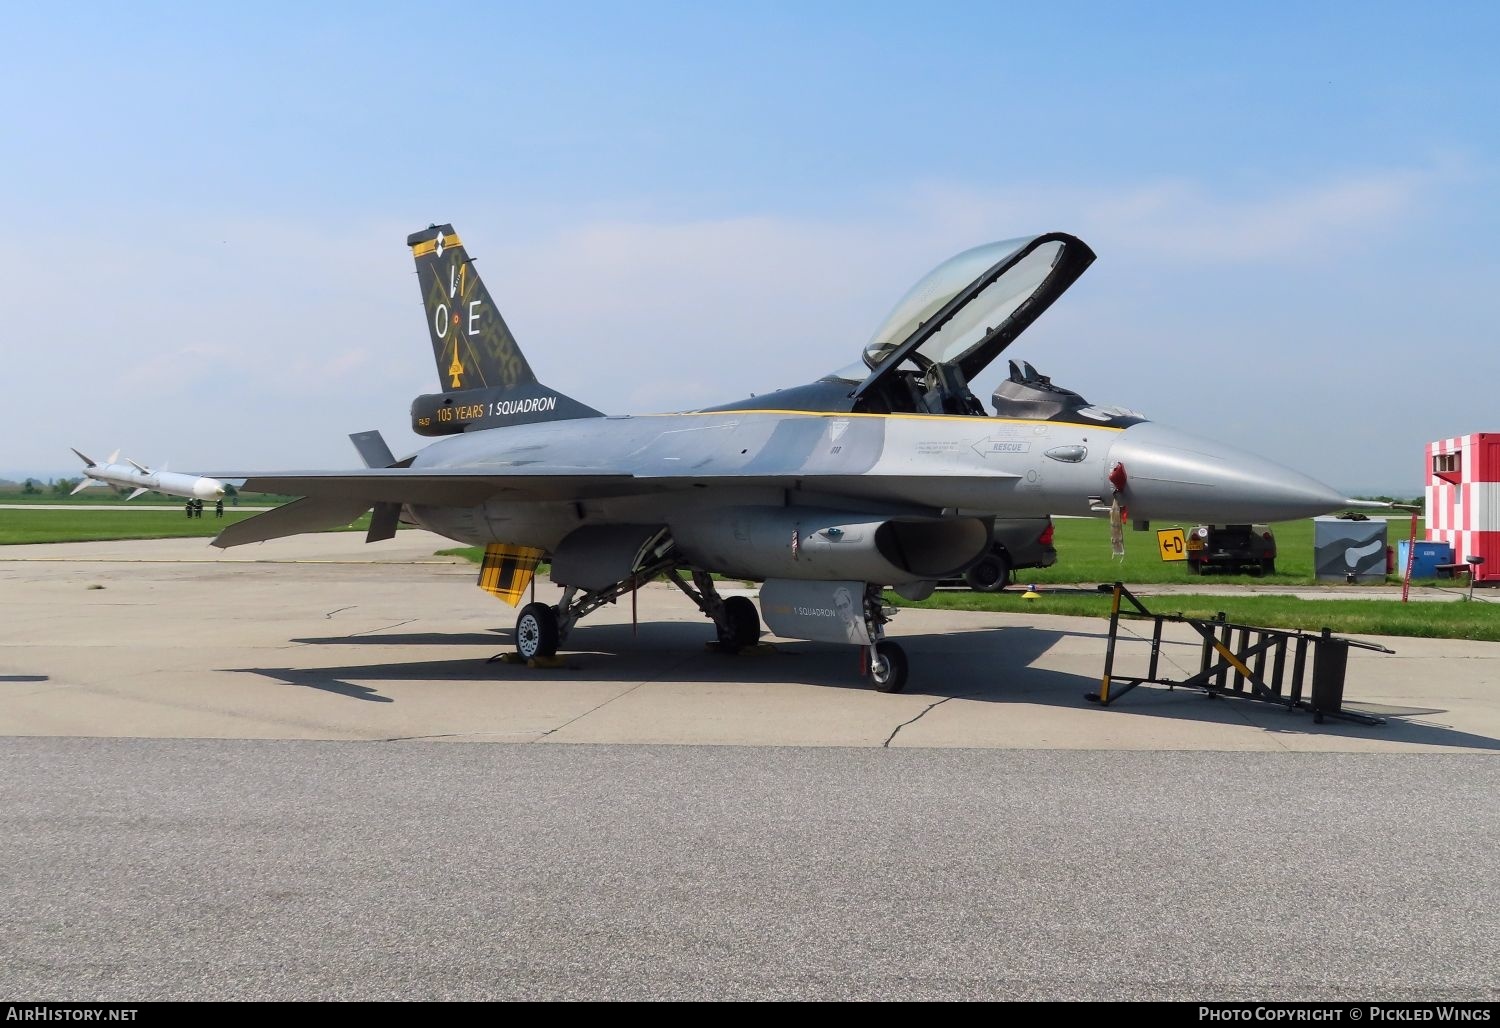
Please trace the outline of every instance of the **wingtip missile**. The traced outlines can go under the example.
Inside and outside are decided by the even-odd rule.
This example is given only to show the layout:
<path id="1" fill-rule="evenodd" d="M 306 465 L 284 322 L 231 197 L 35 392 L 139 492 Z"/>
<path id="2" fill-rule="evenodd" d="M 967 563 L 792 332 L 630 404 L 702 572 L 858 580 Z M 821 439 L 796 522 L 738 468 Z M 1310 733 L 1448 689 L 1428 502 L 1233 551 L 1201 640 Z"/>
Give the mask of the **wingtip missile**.
<path id="1" fill-rule="evenodd" d="M 74 448 L 73 452 L 85 461 L 85 482 L 74 489 L 75 494 L 89 484 L 100 483 L 133 490 L 127 501 L 135 498 L 148 491 L 198 500 L 220 500 L 226 493 L 226 486 L 224 482 L 211 478 L 151 469 L 127 458 L 126 463 L 116 463 L 118 451 L 104 464 L 94 462 Z"/>

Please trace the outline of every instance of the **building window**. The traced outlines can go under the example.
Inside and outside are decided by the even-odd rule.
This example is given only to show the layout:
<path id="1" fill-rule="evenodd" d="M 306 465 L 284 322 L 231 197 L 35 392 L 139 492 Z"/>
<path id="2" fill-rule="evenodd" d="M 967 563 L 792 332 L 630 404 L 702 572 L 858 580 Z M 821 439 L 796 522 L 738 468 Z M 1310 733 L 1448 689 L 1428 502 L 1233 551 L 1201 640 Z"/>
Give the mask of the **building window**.
<path id="1" fill-rule="evenodd" d="M 1432 470 L 1433 476 L 1450 483 L 1458 483 L 1461 478 L 1461 453 L 1449 453 L 1447 454 L 1437 454 L 1432 457 Z"/>

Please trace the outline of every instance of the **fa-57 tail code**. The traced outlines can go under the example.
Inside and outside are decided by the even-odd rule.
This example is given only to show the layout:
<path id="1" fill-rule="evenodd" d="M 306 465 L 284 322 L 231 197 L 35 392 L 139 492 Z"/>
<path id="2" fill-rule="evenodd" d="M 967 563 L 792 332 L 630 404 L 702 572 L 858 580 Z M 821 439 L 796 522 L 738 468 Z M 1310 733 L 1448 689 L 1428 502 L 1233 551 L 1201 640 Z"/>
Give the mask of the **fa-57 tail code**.
<path id="1" fill-rule="evenodd" d="M 483 427 L 601 416 L 597 411 L 540 384 L 451 225 L 431 226 L 408 237 L 417 269 L 436 366 L 445 392 L 420 396 L 412 403 L 413 430 L 422 435 L 445 435 Z"/>

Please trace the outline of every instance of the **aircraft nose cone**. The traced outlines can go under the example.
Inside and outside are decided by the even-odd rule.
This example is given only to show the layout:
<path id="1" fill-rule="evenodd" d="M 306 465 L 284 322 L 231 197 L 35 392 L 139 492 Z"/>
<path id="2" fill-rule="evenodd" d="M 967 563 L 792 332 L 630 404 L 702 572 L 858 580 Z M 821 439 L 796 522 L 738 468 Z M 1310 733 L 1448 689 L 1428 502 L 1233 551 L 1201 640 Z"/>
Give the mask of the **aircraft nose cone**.
<path id="1" fill-rule="evenodd" d="M 1324 514 L 1347 507 L 1349 500 L 1331 487 L 1292 469 L 1241 450 L 1152 423 L 1143 423 L 1128 428 L 1110 448 L 1109 464 L 1123 464 L 1127 481 L 1123 497 L 1133 520 L 1191 520 L 1212 523 L 1243 523 L 1291 520 Z"/>

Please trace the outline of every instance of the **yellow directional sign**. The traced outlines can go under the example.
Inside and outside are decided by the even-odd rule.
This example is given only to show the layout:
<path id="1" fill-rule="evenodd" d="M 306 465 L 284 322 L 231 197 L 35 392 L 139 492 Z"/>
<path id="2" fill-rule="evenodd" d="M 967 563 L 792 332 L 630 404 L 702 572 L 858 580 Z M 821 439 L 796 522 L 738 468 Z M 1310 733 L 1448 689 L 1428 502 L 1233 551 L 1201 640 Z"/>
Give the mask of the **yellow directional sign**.
<path id="1" fill-rule="evenodd" d="M 1162 530 L 1156 532 L 1162 561 L 1181 561 L 1187 559 L 1185 533 L 1181 528 Z"/>

